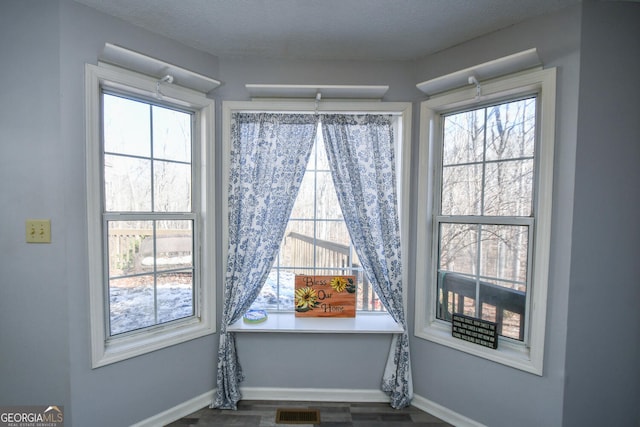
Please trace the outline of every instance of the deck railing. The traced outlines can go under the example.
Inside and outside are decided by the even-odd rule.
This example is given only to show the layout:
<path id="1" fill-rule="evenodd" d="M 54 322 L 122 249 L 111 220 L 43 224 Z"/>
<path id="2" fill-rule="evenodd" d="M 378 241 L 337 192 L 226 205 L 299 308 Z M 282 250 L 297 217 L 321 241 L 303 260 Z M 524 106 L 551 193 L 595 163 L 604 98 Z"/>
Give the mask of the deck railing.
<path id="1" fill-rule="evenodd" d="M 153 236 L 153 229 L 110 229 L 108 234 L 109 260 L 109 267 L 110 275 L 131 274 L 140 273 L 142 268 L 140 262 L 142 257 L 153 257 L 153 241 L 149 238 Z M 157 237 L 156 245 L 159 256 L 183 256 L 191 254 L 191 238 L 185 234 L 185 230 L 179 230 L 163 230 Z M 170 242 L 170 245 L 165 249 L 161 242 Z"/>
<path id="2" fill-rule="evenodd" d="M 524 340 L 525 330 L 525 319 L 526 293 L 521 291 L 496 285 L 453 273 L 440 273 L 440 286 L 441 290 L 438 308 L 438 318 L 450 321 L 453 313 L 468 314 L 498 323 L 498 334 L 520 340 Z M 476 299 L 478 299 L 480 315 L 476 314 Z"/>
<path id="3" fill-rule="evenodd" d="M 314 265 L 314 250 L 316 265 L 321 265 L 331 271 L 331 274 L 358 275 L 357 309 L 364 311 L 384 311 L 384 309 L 362 269 L 359 265 L 351 261 L 351 251 L 349 246 L 330 241 L 319 239 L 315 239 L 311 236 L 295 232 L 289 232 L 286 237 L 292 239 L 293 253 L 292 265 Z M 306 274 L 314 274 L 314 270 L 296 270 L 297 273 Z"/>

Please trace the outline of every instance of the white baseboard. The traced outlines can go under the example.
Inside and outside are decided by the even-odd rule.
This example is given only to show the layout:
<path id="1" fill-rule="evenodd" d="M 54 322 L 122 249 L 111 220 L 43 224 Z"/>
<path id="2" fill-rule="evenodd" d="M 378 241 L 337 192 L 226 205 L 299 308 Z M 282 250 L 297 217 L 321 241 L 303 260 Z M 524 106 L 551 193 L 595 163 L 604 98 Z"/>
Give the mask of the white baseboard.
<path id="1" fill-rule="evenodd" d="M 348 402 L 389 402 L 389 396 L 380 390 L 370 389 L 326 389 L 292 388 L 241 387 L 242 398 L 246 400 L 308 401 L 331 402 L 341 401 Z M 211 390 L 149 418 L 132 425 L 131 427 L 157 427 L 166 425 L 201 409 L 210 406 L 214 399 L 215 391 Z M 415 395 L 412 401 L 412 405 L 458 427 L 486 427 L 481 424 L 425 398 Z"/>
<path id="2" fill-rule="evenodd" d="M 337 389 L 295 388 L 283 388 L 241 387 L 241 392 L 245 400 L 283 400 L 306 401 L 337 402 L 337 401 L 354 402 L 389 402 L 389 398 L 387 394 L 380 390 L 370 389 Z"/>
<path id="3" fill-rule="evenodd" d="M 414 395 L 411 405 L 421 410 L 441 419 L 446 422 L 458 427 L 487 427 L 482 424 L 462 415 L 436 403 L 418 395 Z"/>
<path id="4" fill-rule="evenodd" d="M 159 427 L 173 422 L 190 414 L 210 405 L 212 403 L 214 396 L 214 390 L 202 394 L 151 417 L 134 424 L 130 427 Z"/>

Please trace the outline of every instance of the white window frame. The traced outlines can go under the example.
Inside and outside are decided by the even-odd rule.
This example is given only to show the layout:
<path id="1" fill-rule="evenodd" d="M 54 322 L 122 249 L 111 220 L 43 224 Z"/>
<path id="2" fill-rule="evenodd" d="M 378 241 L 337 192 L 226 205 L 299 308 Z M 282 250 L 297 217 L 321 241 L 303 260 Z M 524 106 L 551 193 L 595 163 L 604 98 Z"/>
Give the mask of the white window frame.
<path id="1" fill-rule="evenodd" d="M 158 93 L 157 79 L 107 64 L 94 65 L 86 63 L 85 72 L 86 157 L 89 289 L 90 322 L 92 357 L 92 367 L 96 368 L 210 334 L 215 333 L 215 266 L 214 145 L 214 100 L 208 98 L 202 93 L 175 85 L 163 85 L 161 93 Z M 194 272 L 198 276 L 194 283 L 195 316 L 163 324 L 157 325 L 129 333 L 110 337 L 108 331 L 108 293 L 106 292 L 104 258 L 102 208 L 101 127 L 101 93 L 103 89 L 149 99 L 157 99 L 161 103 L 178 106 L 194 112 L 195 124 L 193 131 L 195 142 L 192 166 L 194 170 L 193 193 L 199 200 L 197 210 L 199 235 L 194 235 L 194 242 L 199 242 L 199 248 L 194 248 L 194 258 L 199 255 L 200 271 Z"/>
<path id="2" fill-rule="evenodd" d="M 222 127 L 223 201 L 228 201 L 228 182 L 230 169 L 231 139 L 231 115 L 238 112 L 266 112 L 290 114 L 298 113 L 313 114 L 317 112 L 321 114 L 390 114 L 401 116 L 401 125 L 397 130 L 402 137 L 401 152 L 396 153 L 396 169 L 399 173 L 397 185 L 399 190 L 398 198 L 401 239 L 401 248 L 403 260 L 403 299 L 406 313 L 408 273 L 408 265 L 406 261 L 408 246 L 409 197 L 410 168 L 411 160 L 411 120 L 412 104 L 407 102 L 392 102 L 353 100 L 327 100 L 318 105 L 314 101 L 296 100 L 257 100 L 253 101 L 222 101 Z M 257 328 L 243 324 L 242 319 L 227 329 L 236 332 L 277 332 L 324 333 L 328 332 L 343 333 L 395 333 L 403 332 L 387 312 L 358 312 L 356 319 L 342 318 L 331 319 L 331 327 L 325 322 L 314 318 L 294 319 L 294 310 L 289 311 L 270 312 L 268 320 Z M 222 250 L 225 269 L 228 255 L 228 221 L 229 207 L 227 203 L 223 203 L 222 213 L 223 223 Z"/>
<path id="3" fill-rule="evenodd" d="M 417 217 L 415 336 L 537 375 L 543 375 L 543 366 L 552 206 L 555 117 L 556 70 L 552 68 L 528 71 L 482 82 L 480 94 L 475 86 L 448 92 L 431 98 L 421 103 L 420 120 L 420 145 L 417 192 L 418 196 Z M 451 323 L 436 318 L 437 285 L 436 275 L 437 265 L 436 199 L 439 185 L 437 147 L 442 144 L 442 123 L 444 114 L 482 106 L 494 102 L 504 102 L 534 94 L 538 95 L 536 166 L 534 185 L 534 235 L 530 250 L 533 255 L 531 285 L 527 292 L 527 310 L 524 343 L 502 338 L 496 350 L 451 337 Z"/>

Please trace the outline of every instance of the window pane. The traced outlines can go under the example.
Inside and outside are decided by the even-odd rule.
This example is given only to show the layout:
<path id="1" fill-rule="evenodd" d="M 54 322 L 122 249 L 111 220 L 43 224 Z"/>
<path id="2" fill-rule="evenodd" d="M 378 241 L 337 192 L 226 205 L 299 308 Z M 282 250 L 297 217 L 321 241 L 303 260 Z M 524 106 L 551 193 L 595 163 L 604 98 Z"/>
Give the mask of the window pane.
<path id="1" fill-rule="evenodd" d="M 313 172 L 307 171 L 304 176 L 295 202 L 292 210 L 291 217 L 295 219 L 306 218 L 313 218 L 315 190 L 315 177 Z"/>
<path id="2" fill-rule="evenodd" d="M 483 161 L 484 139 L 484 110 L 475 110 L 452 115 L 444 117 L 444 126 L 443 165 L 449 165 L 479 162 Z"/>
<path id="3" fill-rule="evenodd" d="M 352 270 L 351 274 L 357 276 L 356 281 L 357 281 L 356 310 L 371 311 L 384 311 L 385 309 L 373 288 L 372 284 L 367 280 L 366 276 L 362 270 Z"/>
<path id="4" fill-rule="evenodd" d="M 151 146 L 149 105 L 144 103 L 107 94 L 104 94 L 103 98 L 104 142 L 104 151 L 110 153 L 115 153 L 149 157 Z"/>
<path id="5" fill-rule="evenodd" d="M 338 219 L 342 218 L 342 212 L 338 201 L 336 192 L 330 172 L 316 172 L 316 192 L 317 190 L 316 199 L 316 218 L 321 219 Z"/>
<path id="6" fill-rule="evenodd" d="M 154 211 L 159 212 L 187 212 L 191 211 L 191 165 L 161 161 L 154 161 Z"/>
<path id="7" fill-rule="evenodd" d="M 351 265 L 350 254 L 351 250 L 349 235 L 344 222 L 336 222 L 320 221 L 316 223 L 317 231 L 317 236 L 315 244 L 316 255 L 315 264 L 316 268 L 323 268 L 327 267 L 334 268 L 349 268 Z M 343 272 L 334 272 L 326 274 L 347 274 Z"/>
<path id="8" fill-rule="evenodd" d="M 155 259 L 156 269 L 161 270 L 175 269 L 180 268 L 193 267 L 193 261 L 192 257 L 193 249 L 193 236 L 192 221 L 188 220 L 171 220 L 169 221 L 157 221 L 156 226 Z"/>
<path id="9" fill-rule="evenodd" d="M 194 311 L 194 294 L 192 253 L 193 249 L 193 224 L 191 220 L 151 221 L 108 221 L 109 283 L 111 334 L 118 334 L 193 315 Z"/>
<path id="10" fill-rule="evenodd" d="M 478 226 L 471 224 L 452 224 L 442 223 L 440 226 L 440 239 L 439 268 L 444 271 L 473 274 L 477 273 L 477 248 Z"/>
<path id="11" fill-rule="evenodd" d="M 130 212 L 151 211 L 151 164 L 149 160 L 128 157 L 109 155 L 104 155 L 104 175 L 105 209 L 108 212 Z"/>
<path id="12" fill-rule="evenodd" d="M 289 270 L 273 268 L 269 274 L 260 292 L 252 306 L 253 309 L 281 310 L 286 311 L 294 311 L 294 289 L 295 273 Z"/>
<path id="13" fill-rule="evenodd" d="M 499 334 L 503 336 L 522 341 L 524 340 L 524 324 L 525 322 L 524 313 L 512 312 L 508 310 L 504 310 L 502 316 L 502 321 L 498 323 L 500 324 Z"/>
<path id="14" fill-rule="evenodd" d="M 486 171 L 484 215 L 507 216 L 530 216 L 532 212 L 533 186 L 533 159 L 528 160 L 522 160 L 493 163 L 486 164 Z"/>
<path id="15" fill-rule="evenodd" d="M 314 222 L 310 221 L 306 221 L 290 220 L 286 230 L 284 238 L 280 248 L 279 257 L 279 265 L 285 267 L 294 267 L 292 266 L 304 267 L 313 266 L 314 246 Z"/>
<path id="16" fill-rule="evenodd" d="M 316 221 L 316 234 L 317 238 L 326 241 L 328 241 L 345 246 L 351 247 L 351 241 L 345 221 Z"/>
<path id="17" fill-rule="evenodd" d="M 314 150 L 311 154 L 317 153 L 316 165 L 311 165 L 314 169 L 324 171 L 328 171 L 330 168 L 326 152 L 326 148 L 322 136 L 322 132 L 319 126 L 316 140 L 316 144 L 314 146 Z"/>
<path id="18" fill-rule="evenodd" d="M 108 273 L 109 277 L 114 277 L 142 273 L 151 271 L 153 267 L 153 258 L 152 245 L 145 242 L 152 242 L 153 238 L 153 221 L 107 221 L 108 247 Z M 144 248 L 151 245 L 151 251 L 146 254 Z M 152 257 L 148 259 L 145 257 Z"/>
<path id="19" fill-rule="evenodd" d="M 493 106 L 487 109 L 487 137 L 486 160 L 499 160 L 528 157 L 533 157 L 535 144 L 535 115 L 536 111 L 535 98 L 531 98 Z"/>
<path id="20" fill-rule="evenodd" d="M 477 289 L 478 289 L 477 282 L 474 278 L 454 273 L 449 273 L 441 272 L 438 276 L 438 301 L 437 318 L 445 320 L 451 320 L 453 313 L 464 314 L 470 316 L 476 316 L 476 311 Z"/>
<path id="21" fill-rule="evenodd" d="M 155 325 L 155 310 L 154 279 L 153 275 L 143 275 L 109 280 L 110 331 L 111 335 L 114 335 L 150 326 Z"/>
<path id="22" fill-rule="evenodd" d="M 498 323 L 498 334 L 515 339 L 522 340 L 524 336 L 524 318 L 526 303 L 526 296 L 525 292 L 512 288 L 512 284 L 508 282 L 496 281 L 482 282 L 479 288 L 482 314 L 483 319 Z"/>
<path id="23" fill-rule="evenodd" d="M 452 166 L 443 168 L 442 199 L 442 204 L 441 211 L 443 215 L 478 215 L 481 213 L 482 181 L 482 165 L 466 165 L 464 166 Z"/>
<path id="24" fill-rule="evenodd" d="M 153 149 L 154 157 L 163 159 L 187 162 L 191 162 L 191 116 L 190 114 L 157 106 L 153 106 L 152 110 L 153 114 Z"/>
<path id="25" fill-rule="evenodd" d="M 110 331 L 111 335 L 119 334 L 170 321 L 192 316 L 194 315 L 194 292 L 192 276 L 192 271 L 185 271 L 157 275 L 156 279 L 152 274 L 114 279 L 109 280 L 110 306 Z"/>
<path id="26" fill-rule="evenodd" d="M 528 227 L 524 226 L 490 225 L 483 225 L 481 231 L 482 240 L 481 241 L 481 262 L 480 275 L 484 277 L 490 277 L 515 281 L 526 283 L 527 273 L 528 239 Z"/>
<path id="27" fill-rule="evenodd" d="M 193 272 L 190 270 L 161 274 L 157 276 L 157 289 L 158 323 L 163 323 L 187 317 L 194 316 L 194 299 Z"/>

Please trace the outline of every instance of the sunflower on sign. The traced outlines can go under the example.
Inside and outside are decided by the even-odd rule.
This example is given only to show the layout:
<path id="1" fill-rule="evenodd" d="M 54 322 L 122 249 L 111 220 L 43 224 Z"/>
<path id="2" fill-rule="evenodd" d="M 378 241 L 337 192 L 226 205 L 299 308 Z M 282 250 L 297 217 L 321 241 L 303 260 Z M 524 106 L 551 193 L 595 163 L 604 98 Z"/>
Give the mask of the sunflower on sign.
<path id="1" fill-rule="evenodd" d="M 310 287 L 306 287 L 295 290 L 295 310 L 299 312 L 305 312 L 313 309 L 319 306 L 318 296 L 316 291 Z"/>
<path id="2" fill-rule="evenodd" d="M 350 293 L 355 293 L 356 289 L 354 282 L 352 278 L 346 278 L 338 276 L 332 278 L 330 282 L 330 286 L 338 293 L 345 291 L 345 290 Z"/>

